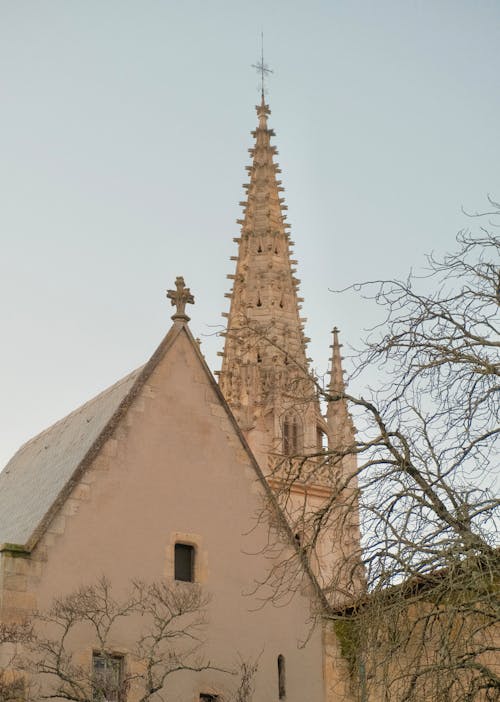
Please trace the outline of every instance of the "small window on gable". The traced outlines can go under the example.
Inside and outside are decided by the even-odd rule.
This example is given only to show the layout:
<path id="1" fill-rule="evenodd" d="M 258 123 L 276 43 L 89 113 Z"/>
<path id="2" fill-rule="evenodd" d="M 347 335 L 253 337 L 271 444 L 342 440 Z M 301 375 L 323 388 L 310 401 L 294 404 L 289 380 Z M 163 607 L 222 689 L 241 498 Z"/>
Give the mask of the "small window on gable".
<path id="1" fill-rule="evenodd" d="M 278 667 L 278 685 L 279 699 L 283 701 L 286 697 L 286 689 L 285 666 L 285 660 L 284 655 L 280 654 L 277 659 Z"/>
<path id="2" fill-rule="evenodd" d="M 187 582 L 194 582 L 195 549 L 193 545 L 181 543 L 175 543 L 174 574 L 175 580 Z"/>
<path id="3" fill-rule="evenodd" d="M 124 656 L 111 655 L 104 652 L 94 652 L 92 658 L 92 696 L 93 702 L 120 702 L 124 701 L 123 690 Z"/>
<path id="4" fill-rule="evenodd" d="M 285 416 L 283 422 L 283 453 L 288 456 L 296 454 L 300 452 L 302 448 L 302 426 L 300 418 L 296 412 L 288 412 Z"/>

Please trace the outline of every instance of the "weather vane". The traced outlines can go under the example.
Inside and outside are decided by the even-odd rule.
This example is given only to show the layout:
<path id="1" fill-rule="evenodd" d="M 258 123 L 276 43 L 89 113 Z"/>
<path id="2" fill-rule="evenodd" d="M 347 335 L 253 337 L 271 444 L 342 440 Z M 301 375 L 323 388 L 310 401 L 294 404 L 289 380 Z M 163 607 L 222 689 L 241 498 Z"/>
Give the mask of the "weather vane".
<path id="1" fill-rule="evenodd" d="M 261 93 L 262 99 L 264 99 L 265 89 L 265 80 L 268 75 L 273 73 L 273 72 L 264 61 L 264 45 L 263 32 L 261 32 L 261 56 L 260 61 L 256 64 L 252 64 L 252 67 L 256 69 L 259 74 L 260 72 L 261 82 Z"/>

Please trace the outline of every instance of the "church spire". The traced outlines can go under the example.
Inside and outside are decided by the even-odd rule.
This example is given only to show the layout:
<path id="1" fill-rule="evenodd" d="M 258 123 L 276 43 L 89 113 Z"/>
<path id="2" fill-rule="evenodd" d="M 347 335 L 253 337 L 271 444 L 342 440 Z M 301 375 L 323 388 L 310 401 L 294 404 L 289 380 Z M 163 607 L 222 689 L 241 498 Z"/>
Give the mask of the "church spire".
<path id="1" fill-rule="evenodd" d="M 243 207 L 244 219 L 236 220 L 242 227 L 242 233 L 252 233 L 258 236 L 263 236 L 270 232 L 285 236 L 285 230 L 289 225 L 285 224 L 287 207 L 280 194 L 284 189 L 276 176 L 281 172 L 279 166 L 274 163 L 273 157 L 278 153 L 276 147 L 271 144 L 271 139 L 275 134 L 273 130 L 268 128 L 269 107 L 262 96 L 261 103 L 256 108 L 258 119 L 258 128 L 251 133 L 255 141 L 249 152 L 252 157 L 252 165 L 247 167 L 251 181 L 243 186 L 247 192 L 247 199 L 239 203 Z"/>
<path id="2" fill-rule="evenodd" d="M 359 528 L 357 524 L 356 461 L 342 451 L 348 440 L 352 446 L 354 434 L 346 402 L 343 398 L 343 383 L 338 332 L 334 333 L 331 391 L 326 423 L 321 414 L 316 384 L 309 373 L 304 328 L 305 319 L 300 316 L 302 298 L 298 297 L 297 261 L 292 258 L 291 247 L 279 167 L 274 160 L 278 150 L 270 142 L 275 133 L 268 126 L 270 111 L 262 93 L 260 104 L 256 106 L 258 125 L 252 133 L 251 164 L 246 167 L 249 174 L 241 219 L 237 220 L 242 232 L 234 240 L 238 245 L 235 272 L 228 276 L 234 286 L 226 295 L 230 300 L 224 346 L 218 383 L 255 457 L 288 516 L 294 533 L 306 535 L 306 524 L 314 524 L 317 513 L 325 524 L 325 502 L 332 501 L 330 526 L 312 547 L 310 556 L 323 573 L 331 573 L 350 560 L 346 556 L 359 546 Z M 323 441 L 326 433 L 330 452 L 338 445 L 341 455 L 330 456 Z M 337 509 L 344 500 L 345 508 Z"/>
<path id="3" fill-rule="evenodd" d="M 221 388 L 255 452 L 262 455 L 281 451 L 284 416 L 290 409 L 301 414 L 301 432 L 303 448 L 316 443 L 316 425 L 309 406 L 314 393 L 311 383 L 306 380 L 308 363 L 303 325 L 306 320 L 300 316 L 299 280 L 295 277 L 297 261 L 292 258 L 282 183 L 277 177 L 281 171 L 274 160 L 278 150 L 270 143 L 275 132 L 268 127 L 269 108 L 263 96 L 257 108 L 258 126 L 252 133 L 254 144 L 249 150 L 253 162 L 247 168 L 250 181 L 243 186 L 247 192 L 245 200 L 240 203 L 243 208 L 243 217 L 237 221 L 241 228 L 241 236 L 235 240 L 239 246 L 235 274 L 227 276 L 234 281 L 232 291 L 226 295 L 231 301 L 228 319 L 220 381 Z M 314 402 L 313 416 L 319 415 L 319 406 Z"/>

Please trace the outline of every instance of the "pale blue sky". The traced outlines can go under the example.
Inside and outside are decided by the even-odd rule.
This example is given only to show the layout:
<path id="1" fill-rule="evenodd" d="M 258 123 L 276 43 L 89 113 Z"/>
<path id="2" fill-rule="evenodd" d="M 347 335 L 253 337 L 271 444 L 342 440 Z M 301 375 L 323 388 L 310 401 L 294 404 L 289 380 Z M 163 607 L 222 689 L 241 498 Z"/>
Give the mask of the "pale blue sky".
<path id="1" fill-rule="evenodd" d="M 258 97 L 257 78 L 249 65 L 258 59 L 260 30 L 264 27 L 267 59 L 275 71 L 269 85 L 269 99 L 296 253 L 312 357 L 317 367 L 325 370 L 331 326 L 339 325 L 344 342 L 356 343 L 373 318 L 372 308 L 350 296 L 337 297 L 328 291 L 361 279 L 405 275 L 410 267 L 423 265 L 424 252 L 452 249 L 456 230 L 471 224 L 459 209 L 483 209 L 488 192 L 500 198 L 500 5 L 498 1 L 295 1 L 43 0 L 0 0 L 0 246 L 1 371 L 0 422 L 0 466 L 20 444 L 146 360 L 169 328 L 171 311 L 163 292 L 181 273 L 197 298 L 190 328 L 201 337 L 209 365 L 215 369 L 221 342 L 212 335 L 227 308 L 225 275 L 232 272 L 239 209 Z"/>

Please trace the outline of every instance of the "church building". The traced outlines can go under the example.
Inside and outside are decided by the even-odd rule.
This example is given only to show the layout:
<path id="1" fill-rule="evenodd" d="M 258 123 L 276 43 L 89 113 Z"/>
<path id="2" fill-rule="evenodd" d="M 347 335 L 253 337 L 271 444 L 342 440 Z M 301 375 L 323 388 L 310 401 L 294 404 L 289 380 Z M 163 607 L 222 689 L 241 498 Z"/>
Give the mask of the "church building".
<path id="1" fill-rule="evenodd" d="M 41 699 L 42 694 L 84 702 L 177 699 L 192 702 L 252 701 L 322 702 L 336 698 L 332 682 L 343 664 L 316 613 L 320 587 L 360 548 L 357 512 L 332 525 L 308 562 L 304 557 L 307 536 L 304 515 L 332 496 L 332 482 L 355 472 L 353 463 L 339 464 L 333 479 L 321 454 L 353 440 L 354 430 L 345 402 L 334 402 L 322 413 L 315 382 L 308 370 L 307 344 L 285 206 L 268 120 L 270 111 L 262 96 L 251 154 L 235 268 L 218 382 L 211 373 L 190 330 L 186 307 L 195 299 L 180 276 L 168 296 L 175 309 L 171 327 L 148 362 L 22 446 L 0 474 L 0 622 L 18 622 L 36 612 L 52 612 L 34 625 L 46 643 L 36 651 L 37 666 L 22 676 L 23 691 L 17 699 Z M 332 394 L 344 391 L 338 332 L 334 329 L 330 389 Z M 0 675 L 8 670 L 16 651 L 0 646 Z M 356 585 L 346 579 L 344 588 L 329 595 L 342 603 Z M 165 630 L 166 612 L 170 612 L 172 629 Z M 110 621 L 103 635 L 103 620 Z"/>

